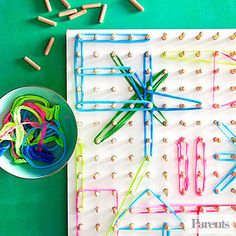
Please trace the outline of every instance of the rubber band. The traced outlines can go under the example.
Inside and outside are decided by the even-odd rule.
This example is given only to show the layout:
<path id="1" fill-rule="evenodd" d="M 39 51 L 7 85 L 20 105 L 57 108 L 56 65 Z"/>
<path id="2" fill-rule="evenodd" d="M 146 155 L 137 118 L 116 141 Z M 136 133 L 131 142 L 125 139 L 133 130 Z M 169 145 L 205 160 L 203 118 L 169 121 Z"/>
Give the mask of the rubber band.
<path id="1" fill-rule="evenodd" d="M 57 105 L 50 107 L 50 103 L 45 99 L 39 96 L 31 95 L 24 95 L 26 96 L 21 96 L 15 99 L 9 112 L 5 117 L 3 121 L 3 125 L 0 131 L 0 148 L 2 154 L 8 151 L 14 162 L 17 164 L 27 163 L 33 167 L 39 169 L 52 167 L 56 165 L 64 158 L 66 151 L 66 141 L 59 121 L 60 115 L 60 107 Z M 8 146 L 2 146 L 3 142 L 8 142 Z"/>
<path id="2" fill-rule="evenodd" d="M 174 56 L 167 56 L 167 52 L 165 52 L 161 54 L 161 57 L 165 59 L 179 61 L 189 62 L 198 63 L 212 63 L 212 60 L 202 59 L 193 59 L 184 57 Z M 231 66 L 236 66 L 236 63 L 231 62 L 217 61 L 216 64 L 226 65 Z M 211 52 L 213 51 L 208 51 Z"/>
<path id="3" fill-rule="evenodd" d="M 181 137 L 180 137 L 177 142 L 177 151 L 178 169 L 178 183 L 179 193 L 182 195 L 184 195 L 187 190 L 188 192 L 189 184 L 189 162 L 188 153 L 189 145 L 185 140 L 185 138 Z M 184 144 L 184 151 L 182 151 L 182 147 Z M 182 167 L 183 164 L 183 170 L 181 169 Z"/>
<path id="4" fill-rule="evenodd" d="M 195 150 L 196 150 L 195 157 L 195 169 L 194 173 L 195 183 L 195 192 L 197 196 L 202 196 L 202 194 L 205 190 L 206 174 L 206 159 L 205 154 L 206 144 L 201 137 L 199 137 L 196 139 Z M 202 148 L 202 152 L 200 155 L 199 148 L 200 144 Z M 202 174 L 199 170 L 199 165 L 201 164 Z M 199 186 L 199 179 L 202 183 L 200 188 Z"/>
<path id="5" fill-rule="evenodd" d="M 234 166 L 222 179 L 214 188 L 213 191 L 218 194 L 224 190 L 226 188 L 235 180 L 236 176 L 236 163 Z M 231 130 L 228 126 L 223 123 L 218 121 L 214 121 L 214 123 L 217 127 L 223 134 L 231 143 L 235 148 L 236 146 L 235 141 L 236 135 Z M 235 156 L 235 152 L 225 152 L 221 153 L 215 153 L 214 155 L 215 160 L 235 162 L 236 161 Z M 222 159 L 220 158 L 221 154 L 223 156 L 228 156 L 229 154 L 232 159 L 226 158 L 227 159 Z"/>

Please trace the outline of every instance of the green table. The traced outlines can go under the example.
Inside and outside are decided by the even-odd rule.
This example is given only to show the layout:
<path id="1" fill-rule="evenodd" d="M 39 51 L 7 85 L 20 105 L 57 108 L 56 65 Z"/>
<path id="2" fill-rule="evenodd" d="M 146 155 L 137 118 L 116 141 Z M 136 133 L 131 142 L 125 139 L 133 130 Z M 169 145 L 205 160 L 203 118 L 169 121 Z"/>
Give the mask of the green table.
<path id="1" fill-rule="evenodd" d="M 65 9 L 59 0 L 51 0 L 53 12 L 47 14 L 43 0 L 0 0 L 0 26 L 1 32 L 0 43 L 1 47 L 0 64 L 1 71 L 0 82 L 0 96 L 12 89 L 20 86 L 35 85 L 45 86 L 54 90 L 65 97 L 66 93 L 66 46 L 65 37 L 66 29 L 81 29 L 120 28 L 236 28 L 236 19 L 235 14 L 236 4 L 235 0 L 183 0 L 179 1 L 169 0 L 139 0 L 145 7 L 145 13 L 140 13 L 126 0 L 101 0 L 100 2 L 108 4 L 108 10 L 104 24 L 97 24 L 99 9 L 90 10 L 87 15 L 72 21 L 57 18 L 57 12 Z M 67 236 L 67 172 L 65 167 L 61 172 L 47 179 L 32 181 L 19 179 L 0 170 L 0 236 L 26 236 L 30 235 L 39 236 Z M 50 27 L 35 20 L 38 14 L 58 21 L 58 27 Z M 25 63 L 22 59 L 25 54 L 39 63 L 42 67 L 42 71 L 36 71 Z M 50 55 L 45 58 L 43 51 L 50 36 L 55 36 L 55 44 Z M 74 7 L 89 3 L 97 2 L 97 0 L 69 0 L 73 8 Z"/>

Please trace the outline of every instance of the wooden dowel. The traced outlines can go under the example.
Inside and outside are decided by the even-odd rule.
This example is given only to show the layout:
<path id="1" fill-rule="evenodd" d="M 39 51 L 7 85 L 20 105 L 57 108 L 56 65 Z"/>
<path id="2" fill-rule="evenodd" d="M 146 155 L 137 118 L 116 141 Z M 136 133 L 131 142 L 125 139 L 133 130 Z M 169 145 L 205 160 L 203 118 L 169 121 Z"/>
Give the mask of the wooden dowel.
<path id="1" fill-rule="evenodd" d="M 52 26 L 56 26 L 57 24 L 57 22 L 53 21 L 43 17 L 39 16 L 37 19 L 42 22 L 48 24 Z"/>
<path id="2" fill-rule="evenodd" d="M 103 23 L 104 21 L 105 16 L 107 8 L 107 4 L 104 4 L 102 7 L 99 18 L 99 23 Z"/>
<path id="3" fill-rule="evenodd" d="M 49 13 L 50 12 L 52 11 L 52 8 L 49 0 L 44 0 L 46 7 Z"/>
<path id="4" fill-rule="evenodd" d="M 54 43 L 55 39 L 54 37 L 51 37 L 49 40 L 44 52 L 44 55 L 47 55 L 45 56 L 49 55 L 49 54 Z"/>
<path id="5" fill-rule="evenodd" d="M 39 65 L 29 58 L 30 57 L 25 56 L 24 59 L 26 62 L 37 70 L 41 70 L 41 67 Z"/>
<path id="6" fill-rule="evenodd" d="M 144 11 L 144 7 L 139 3 L 135 0 L 128 0 L 140 11 Z"/>
<path id="7" fill-rule="evenodd" d="M 71 7 L 68 1 L 66 0 L 60 0 L 63 5 L 68 9 Z"/>
<path id="8" fill-rule="evenodd" d="M 83 15 L 87 13 L 87 10 L 85 9 L 83 10 L 82 10 L 74 14 L 69 16 L 69 19 L 72 20 Z"/>
<path id="9" fill-rule="evenodd" d="M 88 9 L 101 7 L 101 3 L 94 3 L 92 4 L 87 4 L 82 6 L 82 9 Z"/>
<path id="10" fill-rule="evenodd" d="M 64 11 L 58 13 L 59 18 L 60 17 L 62 17 L 66 16 L 71 15 L 78 12 L 77 9 L 72 9 Z"/>

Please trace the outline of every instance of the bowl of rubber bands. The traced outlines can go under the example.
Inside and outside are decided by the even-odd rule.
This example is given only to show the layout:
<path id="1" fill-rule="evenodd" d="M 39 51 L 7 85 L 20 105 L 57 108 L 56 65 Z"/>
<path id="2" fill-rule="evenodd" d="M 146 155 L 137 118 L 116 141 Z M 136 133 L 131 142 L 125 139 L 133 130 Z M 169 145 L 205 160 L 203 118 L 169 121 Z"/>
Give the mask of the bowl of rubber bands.
<path id="1" fill-rule="evenodd" d="M 41 87 L 22 87 L 11 91 L 5 95 L 0 100 L 0 168 L 4 169 L 5 171 L 18 177 L 30 179 L 35 179 L 49 176 L 57 172 L 65 166 L 72 154 L 76 145 L 77 135 L 77 127 L 75 118 L 73 112 L 65 100 L 55 92 L 49 89 Z"/>

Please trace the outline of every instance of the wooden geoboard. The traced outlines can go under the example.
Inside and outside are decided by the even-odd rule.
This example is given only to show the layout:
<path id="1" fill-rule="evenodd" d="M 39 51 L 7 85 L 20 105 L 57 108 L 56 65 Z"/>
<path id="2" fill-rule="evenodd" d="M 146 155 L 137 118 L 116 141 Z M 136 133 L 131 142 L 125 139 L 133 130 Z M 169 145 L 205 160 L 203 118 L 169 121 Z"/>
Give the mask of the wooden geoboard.
<path id="1" fill-rule="evenodd" d="M 179 30 L 67 30 L 67 99 L 76 116 L 79 133 L 77 148 L 68 165 L 68 232 L 70 236 L 113 235 L 174 235 L 217 235 L 198 228 L 194 233 L 189 227 L 190 216 L 200 217 L 208 214 L 212 217 L 218 218 L 230 215 L 235 218 L 236 200 L 235 202 L 236 138 L 236 37 L 235 30 Z"/>

